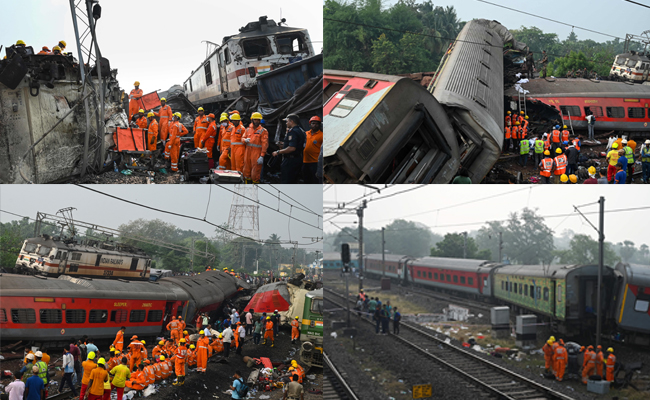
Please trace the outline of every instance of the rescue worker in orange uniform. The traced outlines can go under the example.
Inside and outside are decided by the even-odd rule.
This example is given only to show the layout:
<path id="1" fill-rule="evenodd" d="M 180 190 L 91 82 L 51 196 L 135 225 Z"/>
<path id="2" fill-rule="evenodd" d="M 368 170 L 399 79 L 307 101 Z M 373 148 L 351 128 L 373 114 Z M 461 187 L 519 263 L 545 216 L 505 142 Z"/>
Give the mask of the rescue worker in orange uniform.
<path id="1" fill-rule="evenodd" d="M 568 356 L 566 348 L 564 347 L 564 343 L 562 339 L 560 339 L 560 345 L 556 348 L 553 359 L 554 363 L 555 375 L 556 379 L 561 382 L 563 378 L 566 366 L 568 362 Z"/>
<path id="2" fill-rule="evenodd" d="M 161 107 L 158 112 L 154 112 L 155 116 L 160 118 L 160 137 L 164 144 L 168 137 L 169 131 L 169 123 L 172 119 L 173 115 L 171 107 L 166 104 L 166 98 L 161 98 Z"/>
<path id="3" fill-rule="evenodd" d="M 181 114 L 177 112 L 174 115 L 171 128 L 169 140 L 166 146 L 166 153 L 169 153 L 169 157 L 171 160 L 171 170 L 174 172 L 178 172 L 178 162 L 180 155 L 180 137 L 186 135 L 188 132 L 184 125 L 180 123 Z"/>
<path id="4" fill-rule="evenodd" d="M 184 321 L 182 316 L 178 316 L 178 320 L 181 325 L 181 331 L 185 331 L 186 325 L 185 321 Z"/>
<path id="5" fill-rule="evenodd" d="M 161 355 L 158 362 L 161 368 L 161 371 L 162 379 L 166 379 L 170 376 L 172 372 L 168 364 L 164 355 Z"/>
<path id="6" fill-rule="evenodd" d="M 270 339 L 272 344 L 271 347 L 274 347 L 274 338 L 273 323 L 271 320 L 270 316 L 267 316 L 266 320 L 265 329 L 264 339 L 262 343 L 264 346 L 266 343 L 267 339 Z"/>
<path id="7" fill-rule="evenodd" d="M 144 110 L 142 109 L 141 108 L 138 112 L 137 118 L 135 122 L 135 126 L 133 127 L 137 127 L 143 129 L 147 128 L 148 123 L 147 119 L 144 115 Z"/>
<path id="8" fill-rule="evenodd" d="M 50 50 L 47 46 L 43 46 L 42 49 L 37 55 L 50 55 L 52 54 Z"/>
<path id="9" fill-rule="evenodd" d="M 194 147 L 198 148 L 202 146 L 199 146 L 201 140 L 207 129 L 209 124 L 208 117 L 204 114 L 204 110 L 201 106 L 198 109 L 198 115 L 195 119 L 193 128 L 194 138 Z"/>
<path id="10" fill-rule="evenodd" d="M 291 342 L 294 343 L 299 340 L 300 332 L 299 330 L 300 328 L 299 316 L 296 316 L 294 320 L 291 323 L 292 330 L 291 337 Z"/>
<path id="11" fill-rule="evenodd" d="M 185 370 L 187 362 L 188 349 L 185 345 L 186 341 L 183 337 L 179 342 L 179 346 L 176 350 L 175 355 L 175 373 L 177 377 L 173 384 L 175 386 L 181 386 L 184 384 L 185 376 Z"/>
<path id="12" fill-rule="evenodd" d="M 292 360 L 291 362 L 291 366 L 288 370 L 290 371 L 295 370 L 299 378 L 298 381 L 299 383 L 303 383 L 303 379 L 305 375 L 305 372 L 303 367 L 298 364 L 296 360 Z"/>
<path id="13" fill-rule="evenodd" d="M 109 360 L 106 364 L 106 368 L 110 371 L 115 366 L 120 364 L 119 354 L 120 353 L 112 348 L 109 352 L 110 356 Z"/>
<path id="14" fill-rule="evenodd" d="M 253 183 L 260 183 L 262 166 L 264 161 L 264 156 L 268 147 L 268 132 L 260 123 L 263 118 L 259 112 L 254 112 L 251 117 L 251 126 L 245 132 L 243 139 L 245 143 L 245 152 L 243 170 L 244 177 L 248 183 L 251 179 Z"/>
<path id="15" fill-rule="evenodd" d="M 303 181 L 307 184 L 315 184 L 319 182 L 316 176 L 318 165 L 318 161 L 323 141 L 323 133 L 321 125 L 321 119 L 317 116 L 313 116 L 309 121 L 311 129 L 306 132 L 306 136 L 305 147 L 303 153 Z"/>
<path id="16" fill-rule="evenodd" d="M 587 349 L 584 354 L 585 361 L 583 361 L 582 383 L 587 385 L 588 377 L 592 375 L 596 372 L 596 366 L 595 366 L 597 355 L 593 350 L 593 346 L 589 345 Z"/>
<path id="17" fill-rule="evenodd" d="M 233 123 L 233 129 L 231 132 L 230 155 L 231 159 L 231 169 L 242 172 L 243 173 L 245 150 L 245 145 L 243 141 L 243 136 L 245 132 L 245 128 L 241 121 L 241 116 L 237 113 L 233 113 L 230 117 L 230 119 Z"/>
<path id="18" fill-rule="evenodd" d="M 553 158 L 550 157 L 550 151 L 545 149 L 544 153 L 544 157 L 541 161 L 539 165 L 540 169 L 540 175 L 542 178 L 542 183 L 547 184 L 551 184 L 551 176 L 554 163 Z"/>
<path id="19" fill-rule="evenodd" d="M 614 382 L 614 372 L 616 361 L 616 356 L 612 353 L 614 353 L 613 347 L 612 349 L 611 347 L 606 350 L 609 354 L 606 361 L 606 380 L 610 382 Z"/>
<path id="20" fill-rule="evenodd" d="M 150 360 L 144 360 L 144 365 L 143 372 L 145 380 L 145 386 L 147 386 L 155 382 L 155 372 L 153 367 L 150 363 Z"/>
<path id="21" fill-rule="evenodd" d="M 97 365 L 94 360 L 95 358 L 95 352 L 91 352 L 87 354 L 88 359 L 82 363 L 83 372 L 83 376 L 81 382 L 82 383 L 80 391 L 80 399 L 83 399 L 89 384 L 90 380 L 91 373 L 93 369 L 97 368 Z"/>
<path id="22" fill-rule="evenodd" d="M 205 337 L 204 330 L 199 331 L 200 337 L 197 341 L 196 361 L 197 365 L 197 371 L 205 373 L 206 371 L 208 356 L 209 338 Z"/>
<path id="23" fill-rule="evenodd" d="M 596 351 L 596 374 L 602 377 L 603 375 L 603 366 L 605 363 L 604 355 L 603 354 L 601 345 L 598 345 Z"/>
<path id="24" fill-rule="evenodd" d="M 131 339 L 131 342 L 128 347 L 129 347 L 131 356 L 130 358 L 130 362 L 129 366 L 131 371 L 133 371 L 133 365 L 139 365 L 142 359 L 142 347 L 143 347 L 142 343 L 138 340 L 138 336 L 134 335 Z"/>
<path id="25" fill-rule="evenodd" d="M 510 125 L 511 127 L 511 111 L 507 111 L 507 114 L 505 118 L 505 126 L 509 127 Z"/>
<path id="26" fill-rule="evenodd" d="M 141 340 L 142 347 L 141 348 L 141 360 L 146 360 L 148 357 L 148 352 L 146 348 L 146 342 L 143 340 Z"/>
<path id="27" fill-rule="evenodd" d="M 135 390 L 143 390 L 146 386 L 146 380 L 143 371 L 144 365 L 138 365 L 136 371 L 131 372 L 131 377 L 127 382 L 126 380 L 125 386 Z"/>
<path id="28" fill-rule="evenodd" d="M 558 184 L 560 179 L 560 175 L 566 174 L 566 169 L 568 162 L 566 155 L 563 153 L 561 148 L 557 148 L 556 151 L 557 156 L 554 159 L 554 183 Z"/>
<path id="29" fill-rule="evenodd" d="M 199 148 L 204 148 L 207 150 L 207 154 L 209 161 L 209 167 L 210 169 L 214 168 L 213 150 L 215 141 L 215 138 L 218 134 L 218 127 L 217 127 L 214 114 L 210 114 L 207 116 L 208 122 L 208 128 L 199 142 Z"/>
<path id="30" fill-rule="evenodd" d="M 152 357 L 157 360 L 165 351 L 164 346 L 165 342 L 162 340 L 160 341 L 159 341 L 158 345 L 155 346 L 152 351 Z"/>
<path id="31" fill-rule="evenodd" d="M 561 144 L 561 137 L 560 126 L 558 125 L 556 125 L 553 130 L 551 136 L 551 142 L 554 144 L 559 145 L 560 142 Z"/>
<path id="32" fill-rule="evenodd" d="M 187 356 L 187 365 L 191 368 L 196 366 L 197 365 L 196 346 L 192 344 L 191 344 L 188 351 Z"/>
<path id="33" fill-rule="evenodd" d="M 216 354 L 224 351 L 224 344 L 222 340 L 223 336 L 222 332 L 217 336 L 216 334 L 214 339 L 210 345 L 209 357 L 211 357 L 213 352 Z"/>
<path id="34" fill-rule="evenodd" d="M 553 341 L 549 339 L 543 347 L 542 349 L 544 353 L 545 365 L 545 372 L 548 373 L 551 371 L 553 360 L 553 351 L 552 347 Z"/>
<path id="35" fill-rule="evenodd" d="M 148 125 L 147 130 L 148 128 L 148 150 L 152 152 L 156 150 L 157 143 L 159 131 L 159 123 L 155 120 L 153 111 L 147 114 Z"/>
<path id="36" fill-rule="evenodd" d="M 513 144 L 513 150 L 515 154 L 519 154 L 519 149 L 520 141 L 522 138 L 522 132 L 520 128 L 521 124 L 517 119 L 516 123 L 515 121 L 511 130 L 511 136 Z"/>
<path id="37" fill-rule="evenodd" d="M 561 141 L 562 143 L 566 141 L 567 142 L 569 141 L 569 137 L 570 133 L 566 125 L 565 126 L 564 124 L 563 129 L 561 132 Z"/>
<path id="38" fill-rule="evenodd" d="M 162 365 L 158 362 L 155 359 L 152 364 L 153 368 L 154 368 L 155 378 L 156 381 L 159 381 L 163 379 L 162 374 Z"/>
<path id="39" fill-rule="evenodd" d="M 227 170 L 231 170 L 231 158 L 230 154 L 231 134 L 234 129 L 233 123 L 228 120 L 228 116 L 226 113 L 222 113 L 220 117 L 219 140 L 219 149 L 220 153 L 219 164 L 219 169 Z"/>
<path id="40" fill-rule="evenodd" d="M 510 126 L 506 126 L 505 129 L 505 139 L 503 151 L 507 153 L 510 149 L 511 143 L 511 137 L 512 127 Z"/>
<path id="41" fill-rule="evenodd" d="M 171 332 L 170 333 L 170 337 L 174 342 L 174 344 L 177 344 L 180 338 L 180 329 L 181 325 L 178 320 L 176 316 L 172 317 L 172 321 L 167 324 L 166 329 Z"/>
<path id="42" fill-rule="evenodd" d="M 126 327 L 122 326 L 118 332 L 117 333 L 114 341 L 112 345 L 115 349 L 121 351 L 119 352 L 123 352 L 124 334 Z"/>
<path id="43" fill-rule="evenodd" d="M 129 99 L 129 121 L 131 121 L 133 115 L 137 113 L 140 107 L 140 99 L 143 95 L 143 91 L 139 87 L 141 82 L 137 81 L 134 84 L 134 89 L 130 92 Z"/>

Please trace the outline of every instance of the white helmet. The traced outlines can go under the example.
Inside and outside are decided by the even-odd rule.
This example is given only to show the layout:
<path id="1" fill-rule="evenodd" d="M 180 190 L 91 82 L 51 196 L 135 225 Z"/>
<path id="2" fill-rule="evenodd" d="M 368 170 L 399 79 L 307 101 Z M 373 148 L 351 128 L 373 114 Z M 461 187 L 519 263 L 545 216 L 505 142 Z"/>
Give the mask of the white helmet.
<path id="1" fill-rule="evenodd" d="M 28 353 L 30 354 L 27 354 L 26 358 L 29 360 L 34 360 L 34 354 L 32 353 Z"/>
<path id="2" fill-rule="evenodd" d="M 37 351 L 35 354 L 36 357 L 42 358 L 43 355 L 41 351 Z"/>

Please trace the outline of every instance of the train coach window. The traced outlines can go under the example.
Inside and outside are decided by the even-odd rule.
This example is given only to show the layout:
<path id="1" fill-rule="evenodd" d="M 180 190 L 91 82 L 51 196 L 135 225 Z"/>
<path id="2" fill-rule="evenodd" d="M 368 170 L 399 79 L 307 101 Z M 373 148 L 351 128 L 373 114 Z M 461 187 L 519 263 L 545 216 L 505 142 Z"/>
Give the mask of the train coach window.
<path id="1" fill-rule="evenodd" d="M 438 274 L 439 273 L 434 273 L 434 279 L 437 280 L 439 279 Z"/>
<path id="2" fill-rule="evenodd" d="M 205 77 L 206 81 L 206 85 L 210 86 L 213 82 L 212 79 L 211 68 L 211 64 L 209 60 L 208 61 L 204 67 Z"/>
<path id="3" fill-rule="evenodd" d="M 446 278 L 447 282 L 451 282 L 451 276 L 448 274 L 446 274 Z"/>
<path id="4" fill-rule="evenodd" d="M 296 34 L 276 36 L 276 46 L 280 54 L 291 54 L 306 51 L 306 47 L 302 35 L 295 33 Z"/>
<path id="5" fill-rule="evenodd" d="M 163 311 L 161 310 L 150 310 L 148 313 L 147 317 L 147 321 L 150 322 L 160 322 L 162 319 L 163 315 Z"/>
<path id="6" fill-rule="evenodd" d="M 61 259 L 61 251 L 58 251 L 55 257 L 53 258 L 56 259 Z"/>
<path id="7" fill-rule="evenodd" d="M 528 296 L 528 285 L 524 285 L 524 295 L 527 296 Z"/>
<path id="8" fill-rule="evenodd" d="M 531 285 L 530 290 L 530 297 L 534 299 L 534 287 L 535 286 Z"/>
<path id="9" fill-rule="evenodd" d="M 81 255 L 83 254 L 79 253 L 73 253 L 71 259 L 73 261 L 79 261 L 81 259 Z"/>
<path id="10" fill-rule="evenodd" d="M 585 113 L 586 115 L 589 110 L 595 117 L 602 117 L 603 115 L 602 107 L 598 106 L 586 106 L 588 107 L 584 107 Z"/>
<path id="11" fill-rule="evenodd" d="M 581 111 L 579 106 L 560 106 L 561 111 L 563 115 L 577 116 L 581 116 Z"/>
<path id="12" fill-rule="evenodd" d="M 0 323 L 5 323 L 7 322 L 6 311 L 5 309 L 0 309 Z"/>
<path id="13" fill-rule="evenodd" d="M 432 277 L 432 273 L 430 272 L 428 272 L 428 278 L 431 279 Z"/>
<path id="14" fill-rule="evenodd" d="M 126 322 L 128 317 L 128 310 L 114 310 L 112 311 L 111 312 L 111 316 L 110 321 L 112 322 L 116 322 L 120 323 L 122 322 Z"/>
<path id="15" fill-rule="evenodd" d="M 129 322 L 144 322 L 145 320 L 146 314 L 146 310 L 131 310 L 130 313 Z"/>
<path id="16" fill-rule="evenodd" d="M 549 301 L 549 288 L 546 288 L 545 286 L 543 293 L 543 297 L 544 301 Z"/>
<path id="17" fill-rule="evenodd" d="M 503 281 L 501 281 L 501 290 L 505 290 L 504 285 L 505 287 L 505 282 Z"/>
<path id="18" fill-rule="evenodd" d="M 466 282 L 466 278 L 461 276 L 460 278 L 460 282 L 461 284 L 465 284 Z"/>
<path id="19" fill-rule="evenodd" d="M 11 309 L 11 315 L 13 323 L 26 324 L 32 324 L 36 323 L 36 315 L 34 309 Z"/>
<path id="20" fill-rule="evenodd" d="M 266 56 L 273 54 L 270 44 L 269 40 L 265 37 L 251 39 L 245 40 L 244 39 L 241 43 L 245 57 L 250 58 L 254 58 Z"/>
<path id="21" fill-rule="evenodd" d="M 108 315 L 108 311 L 106 310 L 90 310 L 88 322 L 91 323 L 105 323 L 107 320 Z"/>
<path id="22" fill-rule="evenodd" d="M 606 109 L 606 113 L 608 118 L 625 118 L 625 111 L 623 107 L 607 107 Z"/>
<path id="23" fill-rule="evenodd" d="M 334 107 L 330 113 L 330 115 L 335 117 L 344 118 L 349 115 L 352 111 L 361 101 L 368 93 L 368 91 L 356 89 L 351 89 L 339 103 Z"/>
<path id="24" fill-rule="evenodd" d="M 36 249 L 37 245 L 32 243 L 27 243 L 26 245 L 25 243 L 24 251 L 28 253 L 33 253 Z"/>
<path id="25" fill-rule="evenodd" d="M 453 276 L 453 281 L 454 283 L 458 283 L 458 276 L 456 275 Z"/>
<path id="26" fill-rule="evenodd" d="M 628 117 L 631 118 L 645 118 L 645 109 L 641 107 L 629 107 L 628 110 Z"/>
<path id="27" fill-rule="evenodd" d="M 473 279 L 472 277 L 468 277 L 468 283 L 469 285 L 473 285 Z"/>
<path id="28" fill-rule="evenodd" d="M 650 301 L 647 300 L 637 299 L 634 306 L 634 310 L 640 312 L 646 313 L 648 310 L 650 305 Z"/>
<path id="29" fill-rule="evenodd" d="M 536 287 L 536 299 L 541 299 L 541 287 Z"/>
<path id="30" fill-rule="evenodd" d="M 86 310 L 80 309 L 73 310 L 67 309 L 69 310 L 65 310 L 65 313 L 66 323 L 70 324 L 85 323 L 86 321 Z"/>
<path id="31" fill-rule="evenodd" d="M 37 253 L 39 255 L 44 256 L 48 255 L 51 249 L 50 247 L 42 246 L 41 245 Z"/>
<path id="32" fill-rule="evenodd" d="M 59 309 L 39 309 L 40 319 L 40 323 L 51 324 L 55 324 L 53 323 L 60 324 L 62 321 L 62 311 Z"/>

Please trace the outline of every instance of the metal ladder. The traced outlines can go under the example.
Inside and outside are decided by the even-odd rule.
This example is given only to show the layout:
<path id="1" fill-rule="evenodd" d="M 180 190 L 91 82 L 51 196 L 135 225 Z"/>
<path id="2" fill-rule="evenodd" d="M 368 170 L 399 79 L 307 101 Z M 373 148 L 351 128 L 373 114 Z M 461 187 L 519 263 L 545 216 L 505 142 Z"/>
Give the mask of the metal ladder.
<path id="1" fill-rule="evenodd" d="M 526 104 L 526 93 L 524 92 L 525 93 L 518 92 L 518 112 L 524 111 L 524 115 L 527 115 Z"/>

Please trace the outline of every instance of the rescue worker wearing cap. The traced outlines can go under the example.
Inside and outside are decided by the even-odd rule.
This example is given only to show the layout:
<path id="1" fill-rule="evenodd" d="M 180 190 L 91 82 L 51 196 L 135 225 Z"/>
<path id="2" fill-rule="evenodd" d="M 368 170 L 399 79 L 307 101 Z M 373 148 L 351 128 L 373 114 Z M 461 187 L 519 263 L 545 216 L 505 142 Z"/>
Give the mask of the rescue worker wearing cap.
<path id="1" fill-rule="evenodd" d="M 505 126 L 511 126 L 512 119 L 511 115 L 511 111 L 507 111 L 507 113 L 505 119 Z"/>
<path id="2" fill-rule="evenodd" d="M 105 387 L 104 382 L 109 382 L 108 372 L 106 371 L 105 358 L 100 358 L 97 363 L 97 367 L 92 370 L 89 379 L 88 388 L 89 386 L 88 397 L 89 400 L 102 400 L 104 397 L 104 393 Z M 83 396 L 82 398 L 80 394 L 80 399 L 83 400 Z"/>
<path id="3" fill-rule="evenodd" d="M 98 367 L 94 360 L 95 358 L 95 352 L 91 352 L 87 355 L 88 359 L 82 363 L 83 372 L 83 376 L 81 381 L 82 385 L 81 386 L 79 399 L 84 399 L 87 388 L 90 381 L 91 371 Z"/>
<path id="4" fill-rule="evenodd" d="M 529 118 L 526 114 L 521 122 L 523 133 L 524 137 L 528 135 Z"/>
<path id="5" fill-rule="evenodd" d="M 129 366 L 131 371 L 133 371 L 133 365 L 139 365 L 142 360 L 142 348 L 144 347 L 140 341 L 139 342 L 138 337 L 139 336 L 135 335 L 131 337 L 131 342 L 128 346 L 130 350 L 130 364 Z"/>
<path id="6" fill-rule="evenodd" d="M 55 46 L 52 50 L 52 54 L 50 55 L 62 55 L 61 50 L 58 46 Z"/>
<path id="7" fill-rule="evenodd" d="M 207 150 L 207 154 L 209 161 L 209 167 L 210 169 L 214 168 L 213 150 L 215 141 L 219 130 L 216 123 L 215 119 L 215 115 L 211 113 L 207 117 L 208 125 L 207 129 L 201 138 L 199 142 L 199 148 L 204 148 Z"/>
<path id="8" fill-rule="evenodd" d="M 596 364 L 597 354 L 593 350 L 593 346 L 589 345 L 585 351 L 584 356 L 587 362 L 583 361 L 582 383 L 587 385 L 588 377 L 596 373 Z"/>
<path id="9" fill-rule="evenodd" d="M 199 331 L 200 337 L 197 341 L 196 361 L 197 363 L 197 371 L 205 373 L 206 371 L 208 355 L 208 347 L 210 346 L 209 339 L 205 335 L 203 330 Z"/>
<path id="10" fill-rule="evenodd" d="M 519 154 L 519 148 L 521 137 L 521 130 L 520 128 L 521 124 L 518 120 L 516 121 L 515 121 L 511 130 L 511 136 L 513 144 L 513 150 L 515 154 Z"/>
<path id="11" fill-rule="evenodd" d="M 154 117 L 155 115 L 152 111 L 147 114 L 148 127 L 147 125 L 148 133 L 148 150 L 152 152 L 156 151 L 159 131 L 159 127 L 158 123 Z"/>
<path id="12" fill-rule="evenodd" d="M 299 341 L 300 333 L 300 325 L 299 316 L 295 316 L 294 320 L 292 321 L 291 322 L 292 331 L 291 336 L 291 343 L 295 343 Z"/>
<path id="13" fill-rule="evenodd" d="M 619 145 L 615 142 L 616 143 L 612 143 L 611 150 L 607 153 L 606 160 L 608 161 L 607 178 L 608 182 L 612 182 L 616 173 L 616 166 L 618 163 L 619 156 L 618 149 Z"/>
<path id="14" fill-rule="evenodd" d="M 143 373 L 145 381 L 145 387 L 155 382 L 155 372 L 152 367 L 149 360 L 143 360 Z"/>
<path id="15" fill-rule="evenodd" d="M 24 373 L 23 374 L 21 378 L 22 382 L 26 382 L 27 379 L 33 375 L 33 370 L 31 369 L 35 366 L 34 364 L 34 360 L 35 358 L 33 353 L 29 353 L 25 358 L 24 363 L 26 365 L 22 367 L 20 372 Z"/>
<path id="16" fill-rule="evenodd" d="M 158 343 L 152 350 L 152 356 L 154 359 L 158 359 L 165 351 L 164 346 L 165 342 L 162 340 L 158 342 Z"/>
<path id="17" fill-rule="evenodd" d="M 146 344 L 145 340 L 141 340 L 142 347 L 141 348 L 141 358 L 142 360 L 146 360 L 148 357 L 148 352 L 146 348 Z"/>
<path id="18" fill-rule="evenodd" d="M 302 169 L 303 153 L 306 137 L 305 133 L 299 125 L 299 117 L 295 114 L 289 114 L 285 120 L 287 125 L 288 131 L 284 139 L 282 149 L 271 153 L 274 157 L 279 155 L 283 156 L 281 167 L 281 183 L 285 184 L 290 183 L 297 183 Z"/>
<path id="19" fill-rule="evenodd" d="M 52 54 L 50 50 L 47 46 L 43 46 L 42 49 L 37 55 L 50 55 Z"/>
<path id="20" fill-rule="evenodd" d="M 189 347 L 188 351 L 187 360 L 187 366 L 191 368 L 195 367 L 197 364 L 196 346 L 192 343 Z"/>
<path id="21" fill-rule="evenodd" d="M 614 355 L 614 351 L 611 347 L 606 350 L 609 354 L 606 361 L 606 380 L 610 382 L 614 382 L 614 373 L 616 362 L 616 356 Z"/>
<path id="22" fill-rule="evenodd" d="M 156 360 L 153 360 L 152 364 L 155 376 L 155 381 L 159 381 L 163 379 L 162 374 L 162 367 L 160 363 Z"/>
<path id="23" fill-rule="evenodd" d="M 568 142 L 570 133 L 566 125 L 565 126 L 564 124 L 563 129 L 561 132 L 561 141 L 564 142 Z"/>
<path id="24" fill-rule="evenodd" d="M 551 135 L 551 142 L 552 142 L 554 146 L 559 146 L 559 145 L 561 142 L 561 134 L 560 127 L 559 125 L 555 125 Z"/>
<path id="25" fill-rule="evenodd" d="M 220 115 L 220 122 L 218 144 L 218 148 L 220 152 L 219 163 L 218 168 L 222 170 L 231 170 L 231 159 L 230 152 L 231 138 L 231 134 L 234 129 L 233 123 L 229 121 L 227 112 Z"/>
<path id="26" fill-rule="evenodd" d="M 141 364 L 139 364 L 135 371 L 131 372 L 130 379 L 125 382 L 125 386 L 130 388 L 134 390 L 142 390 L 146 387 L 145 382 L 146 382 L 145 377 L 143 371 L 144 366 Z"/>
<path id="27" fill-rule="evenodd" d="M 629 144 L 628 140 L 624 139 L 621 141 L 624 151 L 624 155 L 627 159 L 627 169 L 626 173 L 627 173 L 626 183 L 632 183 L 632 177 L 634 170 L 634 165 L 635 161 L 634 154 L 634 150 Z"/>
<path id="28" fill-rule="evenodd" d="M 112 344 L 115 349 L 121 351 L 119 352 L 123 352 L 124 334 L 126 327 L 122 326 L 118 332 L 117 333 L 114 341 Z"/>
<path id="29" fill-rule="evenodd" d="M 534 155 L 535 165 L 539 165 L 542 159 L 543 159 L 545 148 L 545 144 L 543 140 L 539 138 L 535 138 L 534 147 Z"/>
<path id="30" fill-rule="evenodd" d="M 198 115 L 195 119 L 193 128 L 194 138 L 194 147 L 197 148 L 201 147 L 200 144 L 201 140 L 206 132 L 208 127 L 209 123 L 208 117 L 204 114 L 204 110 L 201 106 L 198 109 Z"/>
<path id="31" fill-rule="evenodd" d="M 267 316 L 266 319 L 265 330 L 264 339 L 261 345 L 265 345 L 267 341 L 267 339 L 270 339 L 272 344 L 271 347 L 274 347 L 274 334 L 273 323 L 270 316 Z"/>
<path id="32" fill-rule="evenodd" d="M 58 44 L 54 47 L 59 47 L 61 52 L 67 47 L 67 43 L 63 40 L 62 40 L 58 42 Z"/>
<path id="33" fill-rule="evenodd" d="M 106 367 L 109 372 L 113 367 L 114 367 L 120 364 L 120 353 L 118 352 L 113 349 L 109 351 L 110 356 L 109 361 L 106 363 Z"/>
<path id="34" fill-rule="evenodd" d="M 138 128 L 145 129 L 146 129 L 148 125 L 148 121 L 144 114 L 144 110 L 143 109 L 139 109 L 136 121 L 135 120 L 135 124 Z"/>
<path id="35" fill-rule="evenodd" d="M 542 349 L 544 354 L 545 364 L 545 371 L 546 373 L 553 372 L 552 370 L 553 364 L 553 356 L 554 352 L 552 347 L 553 343 L 553 341 L 549 339 L 545 344 Z"/>
<path id="36" fill-rule="evenodd" d="M 523 167 L 526 167 L 529 156 L 530 149 L 529 146 L 529 141 L 524 134 L 521 138 L 519 145 L 520 149 L 520 156 L 519 165 Z"/>
<path id="37" fill-rule="evenodd" d="M 211 356 L 213 352 L 216 354 L 224 351 L 223 333 L 219 333 L 218 335 L 215 335 L 214 340 L 210 344 L 209 353 L 209 357 Z M 228 343 L 228 346 L 230 346 L 230 343 Z"/>
<path id="38" fill-rule="evenodd" d="M 246 129 L 242 123 L 239 113 L 234 113 L 229 117 L 233 123 L 233 129 L 231 132 L 230 153 L 231 161 L 231 169 L 242 172 L 243 174 L 245 151 L 245 145 L 243 141 L 243 136 L 245 133 Z"/>
<path id="39" fill-rule="evenodd" d="M 168 137 L 169 131 L 169 123 L 172 119 L 173 115 L 172 110 L 170 106 L 166 104 L 166 98 L 160 98 L 161 106 L 158 112 L 154 112 L 155 116 L 160 118 L 160 137 L 164 144 Z"/>
<path id="40" fill-rule="evenodd" d="M 568 362 L 568 356 L 566 348 L 564 347 L 564 343 L 562 339 L 560 339 L 559 344 L 555 350 L 553 358 L 556 381 L 557 380 L 561 382 L 563 379 L 566 366 Z"/>
<path id="41" fill-rule="evenodd" d="M 295 370 L 297 374 L 299 377 L 298 381 L 299 383 L 303 383 L 303 379 L 305 374 L 304 367 L 300 366 L 296 360 L 292 360 L 291 363 L 291 368 L 289 368 L 289 371 Z"/>
<path id="42" fill-rule="evenodd" d="M 605 362 L 605 359 L 602 350 L 602 346 L 598 345 L 596 349 L 596 371 L 595 373 L 600 376 L 603 377 L 603 366 Z"/>
<path id="43" fill-rule="evenodd" d="M 129 98 L 129 121 L 131 121 L 133 115 L 137 113 L 140 107 L 140 100 L 143 95 L 143 91 L 139 87 L 141 82 L 137 81 L 134 84 L 134 89 L 130 91 Z"/>
<path id="44" fill-rule="evenodd" d="M 185 345 L 186 342 L 184 338 L 180 338 L 179 345 L 175 353 L 175 373 L 177 377 L 173 384 L 173 385 L 177 386 L 181 386 L 184 384 L 185 376 L 185 370 L 187 362 L 188 349 Z"/>
<path id="45" fill-rule="evenodd" d="M 319 182 L 316 176 L 318 166 L 318 159 L 320 154 L 323 141 L 323 133 L 322 129 L 321 118 L 317 116 L 312 116 L 309 121 L 311 129 L 304 133 L 306 134 L 305 148 L 303 154 L 303 161 L 302 174 L 304 183 L 309 184 L 315 184 Z"/>
<path id="46" fill-rule="evenodd" d="M 512 135 L 512 131 L 513 127 L 507 125 L 504 129 L 505 140 L 503 149 L 504 153 L 508 153 L 510 149 L 512 138 L 511 140 Z"/>
<path id="47" fill-rule="evenodd" d="M 176 316 L 174 316 L 171 321 L 167 324 L 166 329 L 170 332 L 170 336 L 176 345 L 180 339 L 181 327 L 181 325 Z"/>
<path id="48" fill-rule="evenodd" d="M 166 361 L 166 357 L 163 355 L 161 355 L 158 361 L 158 362 L 160 366 L 162 379 L 167 379 L 171 374 L 171 369 L 170 369 L 168 364 Z"/>
<path id="49" fill-rule="evenodd" d="M 243 139 L 246 144 L 243 171 L 242 171 L 247 182 L 252 180 L 252 183 L 259 184 L 261 179 L 261 173 L 265 155 L 268 147 L 268 132 L 260 123 L 263 118 L 262 114 L 258 112 L 254 112 L 251 117 L 251 126 L 246 129 Z"/>
<path id="50" fill-rule="evenodd" d="M 553 161 L 554 165 L 554 174 L 555 184 L 559 183 L 560 175 L 566 174 L 566 170 L 568 163 L 567 158 L 565 154 L 563 154 L 562 149 L 558 148 L 555 151 L 557 155 L 556 156 Z"/>
<path id="51" fill-rule="evenodd" d="M 166 153 L 169 153 L 169 157 L 171 161 L 171 170 L 174 172 L 178 172 L 178 162 L 180 155 L 180 137 L 186 135 L 188 132 L 184 125 L 180 122 L 181 114 L 178 112 L 174 114 L 172 122 L 169 140 L 166 146 Z"/>

